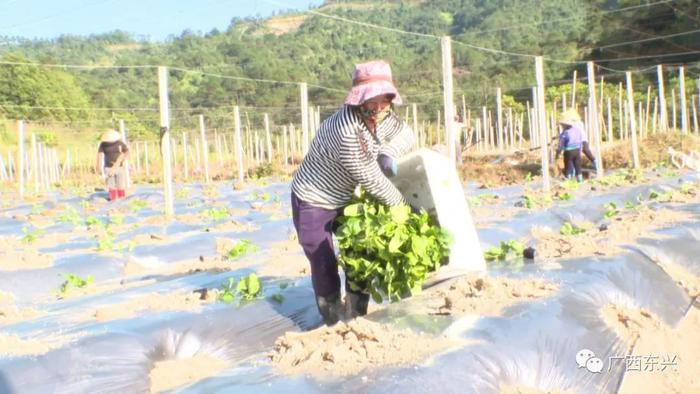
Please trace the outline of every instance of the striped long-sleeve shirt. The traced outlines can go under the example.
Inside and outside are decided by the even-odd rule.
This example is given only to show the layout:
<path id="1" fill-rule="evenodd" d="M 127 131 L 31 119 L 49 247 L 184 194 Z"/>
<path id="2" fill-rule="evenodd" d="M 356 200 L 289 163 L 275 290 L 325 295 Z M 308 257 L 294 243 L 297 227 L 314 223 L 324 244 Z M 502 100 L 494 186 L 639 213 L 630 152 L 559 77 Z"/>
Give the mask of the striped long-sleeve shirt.
<path id="1" fill-rule="evenodd" d="M 376 136 L 372 134 L 352 107 L 344 106 L 324 121 L 320 126 L 303 161 L 292 182 L 292 190 L 298 197 L 314 206 L 329 209 L 337 209 L 348 204 L 357 185 L 363 186 L 364 190 L 378 198 L 387 205 L 395 205 L 406 202 L 396 187 L 383 175 L 377 162 L 377 156 L 382 153 L 394 158 L 398 158 L 414 149 L 415 141 L 412 130 L 393 113 L 377 126 Z"/>

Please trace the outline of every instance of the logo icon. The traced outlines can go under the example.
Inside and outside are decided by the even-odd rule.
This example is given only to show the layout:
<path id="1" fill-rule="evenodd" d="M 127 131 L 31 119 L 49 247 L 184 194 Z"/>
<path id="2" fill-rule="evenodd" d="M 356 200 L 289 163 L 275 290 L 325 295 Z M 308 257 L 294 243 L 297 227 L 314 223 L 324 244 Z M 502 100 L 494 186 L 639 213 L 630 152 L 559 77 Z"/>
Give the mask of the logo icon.
<path id="1" fill-rule="evenodd" d="M 586 368 L 589 372 L 594 373 L 600 373 L 603 368 L 603 363 L 601 359 L 595 356 L 594 352 L 588 349 L 582 349 L 577 352 L 575 359 L 577 364 L 579 368 Z"/>

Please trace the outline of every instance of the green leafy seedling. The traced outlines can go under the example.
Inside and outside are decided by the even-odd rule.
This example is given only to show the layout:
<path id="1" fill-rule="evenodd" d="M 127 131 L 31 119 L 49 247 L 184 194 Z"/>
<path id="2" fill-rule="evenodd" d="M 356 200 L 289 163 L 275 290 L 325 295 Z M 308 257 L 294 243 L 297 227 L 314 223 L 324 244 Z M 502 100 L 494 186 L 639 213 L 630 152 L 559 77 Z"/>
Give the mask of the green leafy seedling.
<path id="1" fill-rule="evenodd" d="M 533 174 L 530 172 L 528 172 L 525 176 L 525 182 L 531 182 L 533 179 Z"/>
<path id="2" fill-rule="evenodd" d="M 75 208 L 70 207 L 56 217 L 56 221 L 63 223 L 70 223 L 74 225 L 78 225 L 82 223 L 82 218 Z"/>
<path id="3" fill-rule="evenodd" d="M 236 287 L 236 293 L 245 300 L 251 300 L 257 298 L 262 292 L 262 286 L 260 281 L 258 277 L 255 273 L 252 273 L 240 279 Z"/>
<path id="4" fill-rule="evenodd" d="M 35 229 L 30 231 L 27 227 L 23 227 L 23 231 L 25 235 L 22 237 L 21 241 L 25 243 L 32 243 L 38 240 L 40 236 L 44 234 L 44 231 L 40 229 Z"/>
<path id="5" fill-rule="evenodd" d="M 514 240 L 507 241 L 501 241 L 499 246 L 494 246 L 490 248 L 484 253 L 484 257 L 486 261 L 501 261 L 505 260 L 510 257 L 518 258 L 523 256 L 524 245 L 520 241 Z"/>
<path id="6" fill-rule="evenodd" d="M 249 253 L 254 253 L 258 251 L 258 247 L 248 240 L 244 239 L 238 241 L 233 248 L 228 251 L 225 256 L 230 259 L 234 259 Z"/>
<path id="7" fill-rule="evenodd" d="M 120 225 L 123 223 L 124 217 L 124 216 L 120 214 L 116 214 L 111 216 L 110 217 L 110 223 L 116 225 Z"/>
<path id="8" fill-rule="evenodd" d="M 132 212 L 138 212 L 144 209 L 148 206 L 148 202 L 144 200 L 138 199 L 134 199 L 129 203 L 129 207 Z"/>
<path id="9" fill-rule="evenodd" d="M 565 201 L 573 199 L 573 195 L 570 193 L 567 192 L 560 194 L 556 197 L 558 200 Z"/>
<path id="10" fill-rule="evenodd" d="M 32 205 L 31 214 L 37 215 L 42 213 L 41 212 L 44 210 L 44 205 L 40 203 L 35 203 Z"/>
<path id="11" fill-rule="evenodd" d="M 94 282 L 94 277 L 91 275 L 87 275 L 85 279 L 75 274 L 69 273 L 63 275 L 65 280 L 59 289 L 59 296 L 64 297 L 70 290 L 75 289 L 84 288 L 88 286 Z"/>
<path id="12" fill-rule="evenodd" d="M 566 222 L 561 226 L 560 230 L 560 234 L 565 235 L 575 235 L 583 233 L 586 231 L 584 228 L 576 226 L 569 222 Z"/>
<path id="13" fill-rule="evenodd" d="M 684 194 L 692 194 L 695 188 L 693 183 L 689 182 L 684 182 L 680 187 L 680 192 Z"/>
<path id="14" fill-rule="evenodd" d="M 367 291 L 376 302 L 381 302 L 386 298 L 396 301 L 406 296 L 419 293 L 428 273 L 436 270 L 448 257 L 451 238 L 424 210 L 419 213 L 412 212 L 410 207 L 406 205 L 387 207 L 366 193 L 360 192 L 344 210 L 344 216 L 339 219 L 340 225 L 336 233 L 339 245 L 340 259 L 351 289 Z"/>
<path id="15" fill-rule="evenodd" d="M 604 212 L 604 217 L 609 219 L 619 214 L 619 209 L 618 211 L 617 206 L 614 202 L 610 202 L 605 204 L 604 203 L 605 214 Z"/>
<path id="16" fill-rule="evenodd" d="M 228 283 L 222 283 L 219 293 L 217 297 L 218 300 L 228 304 L 234 302 L 236 289 L 234 285 L 236 280 L 233 278 L 229 278 Z"/>
<path id="17" fill-rule="evenodd" d="M 85 225 L 88 226 L 100 226 L 104 224 L 100 219 L 94 216 L 89 216 L 85 221 Z"/>
<path id="18" fill-rule="evenodd" d="M 284 296 L 280 293 L 274 293 L 270 298 L 274 301 L 281 304 L 284 300 Z"/>
<path id="19" fill-rule="evenodd" d="M 285 282 L 283 282 L 279 284 L 279 288 L 282 290 L 286 289 L 289 285 L 289 283 Z"/>
<path id="20" fill-rule="evenodd" d="M 203 210 L 201 214 L 206 218 L 212 221 L 218 221 L 228 219 L 229 215 L 228 209 L 224 207 L 220 207 L 218 208 L 212 208 Z"/>
<path id="21" fill-rule="evenodd" d="M 80 202 L 80 204 L 81 208 L 85 210 L 89 208 L 90 207 L 90 203 L 86 200 L 84 200 Z"/>

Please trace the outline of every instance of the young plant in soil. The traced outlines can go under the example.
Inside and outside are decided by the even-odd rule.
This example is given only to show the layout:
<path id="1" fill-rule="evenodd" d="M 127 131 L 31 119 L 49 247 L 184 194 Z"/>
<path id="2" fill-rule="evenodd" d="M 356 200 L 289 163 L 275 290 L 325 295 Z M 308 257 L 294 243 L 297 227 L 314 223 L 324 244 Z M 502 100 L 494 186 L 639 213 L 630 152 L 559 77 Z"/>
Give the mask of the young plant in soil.
<path id="1" fill-rule="evenodd" d="M 144 209 L 148 206 L 148 202 L 143 200 L 137 199 L 135 199 L 131 201 L 130 200 L 129 207 L 132 212 L 138 212 Z"/>
<path id="2" fill-rule="evenodd" d="M 251 253 L 257 252 L 258 247 L 249 240 L 244 239 L 238 241 L 233 248 L 228 251 L 225 256 L 229 259 L 235 259 L 241 256 Z"/>
<path id="3" fill-rule="evenodd" d="M 450 236 L 444 230 L 439 228 L 433 219 L 424 211 L 418 214 L 412 212 L 410 207 L 406 205 L 387 207 L 364 193 L 344 209 L 344 216 L 339 219 L 340 225 L 336 233 L 340 251 L 340 261 L 351 288 L 370 293 L 376 302 L 381 303 L 385 297 L 396 302 L 402 297 L 419 293 L 428 273 L 437 270 L 449 255 Z"/>
<path id="4" fill-rule="evenodd" d="M 251 300 L 257 298 L 262 292 L 262 286 L 260 281 L 258 277 L 255 273 L 252 273 L 240 279 L 236 287 L 236 293 L 244 300 Z"/>
<path id="5" fill-rule="evenodd" d="M 614 202 L 610 202 L 605 204 L 603 206 L 605 210 L 604 216 L 607 220 L 619 214 L 619 209 L 618 211 L 617 206 Z"/>
<path id="6" fill-rule="evenodd" d="M 24 243 L 32 243 L 39 239 L 40 236 L 44 234 L 44 231 L 40 229 L 28 230 L 27 226 L 22 228 L 22 229 L 25 235 L 22 237 L 21 241 Z"/>
<path id="7" fill-rule="evenodd" d="M 63 298 L 73 289 L 85 288 L 86 287 L 94 282 L 94 277 L 91 275 L 87 275 L 85 279 L 75 274 L 70 273 L 68 274 L 64 274 L 64 282 L 60 287 L 58 293 L 59 297 Z"/>
<path id="8" fill-rule="evenodd" d="M 214 208 L 206 209 L 201 212 L 202 216 L 203 216 L 213 222 L 227 219 L 230 216 L 228 211 L 224 206 L 219 208 Z"/>
<path id="9" fill-rule="evenodd" d="M 524 246 L 520 241 L 514 240 L 510 240 L 508 241 L 501 241 L 499 246 L 495 246 L 490 248 L 484 252 L 484 257 L 486 261 L 497 261 L 495 260 L 503 261 L 509 258 L 519 258 L 523 256 Z"/>
<path id="10" fill-rule="evenodd" d="M 587 230 L 585 228 L 579 227 L 569 222 L 565 222 L 561 227 L 560 230 L 560 234 L 565 235 L 576 235 L 582 233 L 583 233 Z"/>
<path id="11" fill-rule="evenodd" d="M 228 304 L 232 302 L 235 298 L 235 279 L 230 277 L 228 283 L 222 283 L 221 287 L 219 291 L 217 299 L 223 302 Z"/>
<path id="12" fill-rule="evenodd" d="M 76 226 L 82 224 L 82 218 L 75 208 L 69 206 L 67 209 L 56 217 L 56 220 L 61 223 L 70 223 Z"/>
<path id="13" fill-rule="evenodd" d="M 259 279 L 255 273 L 252 273 L 240 279 L 236 286 L 234 278 L 229 278 L 228 282 L 222 283 L 217 299 L 228 304 L 233 302 L 237 296 L 244 300 L 251 300 L 259 297 L 262 292 L 262 286 Z"/>

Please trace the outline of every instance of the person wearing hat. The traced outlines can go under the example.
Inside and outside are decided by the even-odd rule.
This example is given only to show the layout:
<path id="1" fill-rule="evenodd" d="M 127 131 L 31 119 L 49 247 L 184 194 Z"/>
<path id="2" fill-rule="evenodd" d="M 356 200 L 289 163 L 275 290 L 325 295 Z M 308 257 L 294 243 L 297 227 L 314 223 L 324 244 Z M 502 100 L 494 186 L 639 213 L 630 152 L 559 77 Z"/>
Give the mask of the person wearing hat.
<path id="1" fill-rule="evenodd" d="M 340 280 L 332 236 L 335 220 L 342 215 L 343 209 L 350 201 L 357 186 L 361 186 L 364 190 L 389 206 L 408 203 L 388 178 L 396 174 L 396 159 L 415 149 L 415 140 L 412 129 L 392 111 L 392 104 L 401 104 L 402 100 L 393 82 L 390 65 L 382 59 L 356 65 L 352 74 L 352 86 L 342 107 L 322 122 L 310 145 L 309 149 L 293 179 L 291 187 L 291 198 L 293 221 L 299 241 L 311 266 L 312 283 L 318 308 L 326 324 L 334 324 L 343 316 L 350 318 L 367 314 L 369 294 L 352 290 L 346 281 L 346 292 L 345 305 L 341 305 Z"/>
<path id="2" fill-rule="evenodd" d="M 121 139 L 120 133 L 115 130 L 108 130 L 102 134 L 96 160 L 96 173 L 101 173 L 104 177 L 108 191 L 110 202 L 125 197 L 126 179 L 125 169 L 123 165 L 128 153 L 128 147 Z"/>
<path id="3" fill-rule="evenodd" d="M 559 122 L 563 129 L 559 136 L 559 141 L 556 153 L 556 160 L 563 150 L 565 174 L 567 179 L 572 179 L 575 177 L 579 182 L 583 181 L 581 170 L 581 153 L 583 136 L 584 132 L 582 126 L 581 120 L 576 110 L 570 109 L 563 112 L 560 116 Z"/>

